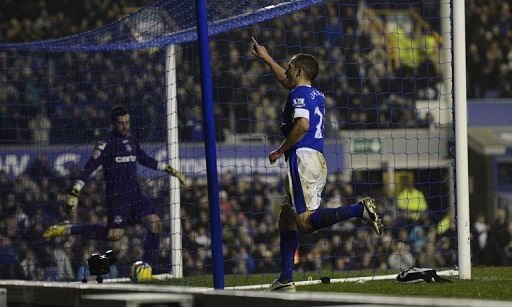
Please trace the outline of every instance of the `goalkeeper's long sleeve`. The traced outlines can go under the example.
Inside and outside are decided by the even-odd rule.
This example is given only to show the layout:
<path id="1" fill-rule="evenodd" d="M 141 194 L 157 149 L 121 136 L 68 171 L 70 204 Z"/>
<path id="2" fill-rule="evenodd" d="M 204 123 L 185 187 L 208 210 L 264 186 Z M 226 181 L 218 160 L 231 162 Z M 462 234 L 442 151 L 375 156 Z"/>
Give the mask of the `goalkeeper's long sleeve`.
<path id="1" fill-rule="evenodd" d="M 158 161 L 148 155 L 147 154 L 140 146 L 137 141 L 136 145 L 137 155 L 137 162 L 144 166 L 145 166 L 152 169 L 158 169 Z"/>
<path id="2" fill-rule="evenodd" d="M 89 176 L 104 162 L 105 158 L 108 154 L 109 147 L 106 142 L 97 142 L 94 150 L 89 159 L 83 168 L 79 176 L 78 180 L 80 180 L 84 183 L 88 181 Z"/>

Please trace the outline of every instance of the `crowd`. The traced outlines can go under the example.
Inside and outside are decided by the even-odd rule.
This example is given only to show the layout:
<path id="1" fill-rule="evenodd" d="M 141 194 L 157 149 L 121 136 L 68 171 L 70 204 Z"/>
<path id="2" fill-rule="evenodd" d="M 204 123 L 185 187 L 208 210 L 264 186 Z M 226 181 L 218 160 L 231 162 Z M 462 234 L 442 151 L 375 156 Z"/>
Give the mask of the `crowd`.
<path id="1" fill-rule="evenodd" d="M 219 140 L 233 133 L 264 133 L 272 143 L 279 140 L 279 103 L 286 93 L 272 86 L 272 75 L 264 74 L 260 63 L 249 56 L 250 36 L 255 35 L 261 43 L 268 44 L 274 58 L 284 63 L 291 54 L 302 51 L 316 54 L 323 66 L 318 85 L 327 95 L 327 137 L 336 137 L 337 130 L 348 129 L 402 128 L 427 127 L 432 124 L 431 115 L 419 116 L 415 106 L 415 100 L 436 97 L 440 75 L 431 57 L 436 55 L 419 52 L 424 61 L 403 61 L 389 50 L 404 47 L 397 37 L 387 37 L 379 31 L 384 25 L 350 5 L 338 5 L 334 1 L 293 14 L 285 19 L 276 19 L 220 35 L 211 40 L 215 109 Z M 133 131 L 142 142 L 164 141 L 166 130 L 164 49 L 153 49 L 148 51 L 85 53 L 39 53 L 0 51 L 0 144 L 30 144 L 91 143 L 108 129 L 108 111 L 113 104 L 125 103 L 133 115 Z M 39 280 L 80 280 L 84 275 L 84 261 L 93 252 L 113 248 L 118 251 L 119 264 L 111 271 L 111 276 L 127 276 L 129 262 L 141 259 L 144 230 L 138 226 L 131 227 L 120 241 L 113 243 L 89 241 L 75 238 L 45 242 L 40 235 L 46 227 L 64 220 L 75 222 L 105 222 L 104 194 L 100 171 L 85 188 L 77 214 L 71 216 L 62 209 L 63 187 L 69 187 L 73 176 L 61 177 L 53 172 L 42 156 L 28 171 L 13 179 L 0 170 L 0 277 Z M 398 199 L 381 193 L 378 197 L 385 227 L 385 234 L 380 238 L 354 220 L 302 238 L 296 261 L 298 271 L 387 269 L 403 269 L 413 266 L 448 267 L 456 264 L 456 238 L 454 224 L 446 207 L 440 212 L 449 221 L 428 214 L 413 218 L 398 208 Z M 223 246 L 226 273 L 265 273 L 277 271 L 279 258 L 278 207 L 281 203 L 282 180 L 270 180 L 258 174 L 245 177 L 227 173 L 221 177 L 221 203 Z M 510 97 L 512 62 L 510 5 L 505 2 L 490 1 L 468 1 L 468 87 L 470 97 Z M 147 1 L 85 1 L 80 16 L 45 0 L 29 6 L 26 2 L 8 2 L 0 23 L 0 42 L 28 41 L 69 35 L 101 26 L 123 15 L 125 5 L 140 5 Z M 206 185 L 198 180 L 191 188 L 181 190 L 183 235 L 183 269 L 186 276 L 211 272 L 211 262 Z M 184 44 L 177 49 L 177 95 L 181 141 L 202 141 L 200 90 L 197 75 L 198 64 L 193 44 Z M 512 238 L 509 214 L 500 210 L 498 216 L 490 225 L 479 216 L 474 225 L 474 258 L 477 263 L 494 265 L 511 263 Z M 348 204 L 357 202 L 357 187 L 334 176 L 325 189 L 326 206 L 333 200 Z M 144 183 L 155 204 L 161 204 L 160 215 L 163 221 L 169 221 L 168 195 L 164 178 L 144 179 Z M 168 271 L 170 243 L 169 223 L 165 224 L 158 271 Z M 414 30 L 419 42 L 432 42 L 431 32 L 424 27 Z M 419 45 L 417 52 L 438 48 Z M 495 75 L 500 75 L 500 82 L 488 83 Z M 28 16 L 22 19 L 10 16 Z"/>
<path id="2" fill-rule="evenodd" d="M 0 171 L 0 213 L 2 217 L 0 221 L 0 278 L 12 278 L 38 280 L 81 280 L 86 273 L 84 263 L 92 253 L 112 248 L 118 251 L 118 264 L 112 268 L 111 277 L 127 276 L 129 264 L 141 258 L 144 229 L 138 225 L 131 227 L 119 242 L 111 243 L 73 238 L 46 242 L 41 236 L 44 229 L 50 225 L 65 220 L 76 222 L 106 222 L 101 171 L 94 177 L 84 191 L 77 214 L 69 216 L 62 208 L 63 186 L 70 186 L 70 177 L 56 176 L 43 157 L 16 179 L 9 179 L 4 171 Z M 387 270 L 405 269 L 411 266 L 448 267 L 456 264 L 456 234 L 453 212 L 445 209 L 438 212 L 429 212 L 429 208 L 421 204 L 437 197 L 426 193 L 411 215 L 399 204 L 404 201 L 403 191 L 393 199 L 375 188 L 372 192 L 379 201 L 385 229 L 384 235 L 379 239 L 368 228 L 356 221 L 349 221 L 316 233 L 302 236 L 296 262 L 298 271 L 309 272 L 349 271 L 370 269 Z M 227 274 L 275 273 L 279 262 L 277 218 L 282 198 L 282 181 L 256 174 L 252 176 L 236 176 L 228 171 L 221 179 L 221 212 L 225 270 Z M 211 263 L 207 191 L 204 183 L 197 178 L 193 189 L 182 189 L 181 194 L 182 216 L 183 269 L 186 276 L 204 274 L 211 271 Z M 495 219 L 488 223 L 483 215 L 476 216 L 472 228 L 472 260 L 475 265 L 510 265 L 512 258 L 512 224 L 508 210 L 499 209 Z M 164 178 L 144 179 L 147 192 L 160 207 L 159 212 L 165 227 L 161 242 L 161 255 L 156 272 L 169 271 L 170 231 L 167 191 Z M 326 207 L 335 206 L 340 203 L 348 204 L 358 200 L 352 191 L 361 190 L 356 182 L 346 183 L 339 174 L 330 178 L 324 193 Z M 442 219 L 434 217 L 441 213 Z"/>
<path id="3" fill-rule="evenodd" d="M 512 5 L 509 1 L 488 0 L 484 1 L 472 0 L 466 2 L 466 48 L 467 70 L 467 88 L 468 98 L 512 98 Z"/>
<path id="4" fill-rule="evenodd" d="M 418 112 L 415 103 L 418 99 L 436 99 L 440 85 L 439 24 L 435 21 L 392 24 L 370 8 L 339 4 L 333 1 L 323 6 L 315 6 L 293 14 L 287 19 L 276 19 L 218 35 L 211 42 L 215 112 L 219 140 L 235 133 L 265 133 L 271 142 L 279 139 L 279 101 L 283 101 L 285 93 L 273 87 L 272 77 L 263 73 L 260 63 L 248 54 L 251 34 L 257 36 L 260 42 L 269 45 L 274 57 L 284 64 L 291 54 L 301 51 L 316 54 L 322 65 L 317 86 L 327 94 L 328 117 L 326 121 L 329 135 L 334 137 L 340 129 L 412 128 L 431 126 L 439 111 Z M 142 141 L 160 141 L 165 139 L 165 54 L 163 49 L 152 49 L 148 51 L 80 53 L 31 53 L 0 50 L 0 142 L 9 144 L 89 142 L 106 130 L 108 108 L 115 103 L 125 103 L 136 114 L 134 131 Z M 510 3 L 490 1 L 467 1 L 467 26 L 468 98 L 511 97 L 512 61 Z M 7 30 L 0 33 L 0 42 L 32 41 L 41 38 L 53 38 L 82 32 L 106 24 L 127 13 L 127 8 L 147 1 L 87 1 L 82 4 L 87 13 L 77 17 L 82 11 L 41 1 L 32 6 L 10 3 L 2 14 L 6 16 L 27 16 L 23 18 L 4 18 L 0 25 Z M 197 62 L 194 44 L 181 44 L 177 57 L 177 93 L 181 141 L 199 141 L 203 140 L 200 112 L 201 104 Z M 492 76 L 499 76 L 499 82 L 490 82 Z"/>
<path id="5" fill-rule="evenodd" d="M 425 50 L 438 50 L 437 45 L 422 46 L 421 41 L 428 41 L 419 27 L 417 37 L 405 39 L 420 44 L 409 51 L 423 51 L 414 62 L 405 61 L 405 43 L 396 38 L 405 35 L 385 36 L 381 30 L 384 25 L 358 11 L 357 7 L 330 2 L 324 6 L 316 6 L 293 14 L 287 19 L 276 19 L 218 35 L 211 41 L 215 111 L 219 140 L 235 133 L 265 133 L 271 141 L 278 139 L 279 107 L 276 102 L 285 99 L 285 92 L 274 87 L 272 77 L 266 73 L 262 78 L 261 63 L 248 54 L 251 34 L 257 36 L 261 42 L 269 45 L 274 57 L 284 64 L 291 54 L 301 51 L 316 54 L 322 64 L 318 85 L 328 96 L 328 130 L 332 137 L 341 129 L 412 128 L 430 126 L 433 118 L 417 113 L 415 99 L 435 98 L 439 81 L 439 71 L 427 67 L 437 60 Z M 106 110 L 115 103 L 125 103 L 135 115 L 134 131 L 143 142 L 165 140 L 165 50 L 161 48 L 142 51 L 61 53 L 0 51 L 0 105 L 2 117 L 0 121 L 0 142 L 12 144 L 89 142 L 100 135 L 107 124 Z M 106 6 L 103 12 L 75 19 L 61 11 L 50 10 L 42 0 L 37 3 L 43 13 L 20 22 L 13 18 L 5 22 L 5 27 L 11 29 L 0 36 L 0 42 L 13 42 L 23 38 L 28 41 L 41 37 L 63 36 L 82 31 L 86 28 L 105 24 L 123 12 L 117 2 L 105 1 L 100 7 Z M 195 43 L 179 45 L 177 57 L 177 94 L 181 141 L 199 141 L 203 139 L 201 120 L 198 116 L 201 104 Z M 386 45 L 385 41 L 396 41 L 396 46 Z M 48 22 L 39 21 L 48 14 Z M 397 59 L 398 48 L 403 57 Z M 22 36 L 30 31 L 30 36 Z"/>
<path id="6" fill-rule="evenodd" d="M 84 271 L 86 259 L 94 252 L 102 252 L 112 248 L 118 252 L 118 263 L 112 270 L 109 276 L 127 276 L 130 264 L 142 257 L 142 242 L 146 231 L 139 225 L 131 226 L 121 240 L 113 243 L 83 239 L 74 237 L 44 241 L 41 235 L 47 226 L 66 220 L 75 223 L 105 223 L 104 188 L 102 182 L 102 172 L 97 172 L 85 188 L 80 199 L 79 211 L 71 214 L 65 211 L 62 205 L 65 192 L 62 188 L 70 185 L 72 176 L 60 177 L 52 171 L 45 158 L 41 157 L 26 172 L 14 179 L 10 179 L 4 171 L 0 171 L 0 213 L 2 217 L 0 221 L 0 278 L 15 278 L 37 280 L 80 280 L 89 273 Z M 400 198 L 386 197 L 384 192 L 375 188 L 371 192 L 379 201 L 385 229 L 384 234 L 380 239 L 366 226 L 355 220 L 339 224 L 333 228 L 302 236 L 296 259 L 297 269 L 302 272 L 405 269 L 413 265 L 440 267 L 456 265 L 456 236 L 452 216 L 442 228 L 439 220 L 425 208 L 421 209 L 422 214 L 417 216 L 406 210 L 397 209 Z M 221 213 L 225 270 L 226 274 L 269 273 L 276 272 L 279 262 L 279 245 L 278 214 L 282 199 L 283 178 L 267 177 L 260 174 L 249 176 L 237 176 L 229 170 L 221 176 Z M 191 187 L 181 190 L 181 204 L 183 269 L 185 276 L 200 275 L 211 272 L 211 260 L 207 187 L 199 176 Z M 161 256 L 153 269 L 157 272 L 165 272 L 170 270 L 170 220 L 166 179 L 162 178 L 141 178 L 147 193 L 159 207 L 159 214 L 164 223 L 164 229 L 160 246 Z M 354 203 L 359 199 L 353 192 L 362 190 L 357 181 L 343 182 L 342 173 L 330 177 L 325 190 L 325 207 Z M 427 200 L 437 197 L 426 194 Z M 447 213 L 445 207 L 439 214 Z"/>

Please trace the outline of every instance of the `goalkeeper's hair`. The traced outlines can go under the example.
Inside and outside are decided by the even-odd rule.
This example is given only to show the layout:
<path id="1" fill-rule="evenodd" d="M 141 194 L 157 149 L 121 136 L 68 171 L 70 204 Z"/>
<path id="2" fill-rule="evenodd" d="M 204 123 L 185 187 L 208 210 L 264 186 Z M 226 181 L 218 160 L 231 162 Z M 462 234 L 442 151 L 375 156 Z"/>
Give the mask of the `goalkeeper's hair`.
<path id="1" fill-rule="evenodd" d="M 317 60 L 313 55 L 304 53 L 300 53 L 296 55 L 292 59 L 294 64 L 297 68 L 301 68 L 304 72 L 309 81 L 313 81 L 316 77 L 318 74 L 319 69 L 319 65 Z"/>
<path id="2" fill-rule="evenodd" d="M 113 106 L 111 110 L 111 116 L 110 114 L 111 120 L 111 122 L 114 123 L 116 122 L 118 117 L 121 116 L 123 116 L 129 114 L 127 108 L 122 105 L 118 104 L 118 105 Z"/>

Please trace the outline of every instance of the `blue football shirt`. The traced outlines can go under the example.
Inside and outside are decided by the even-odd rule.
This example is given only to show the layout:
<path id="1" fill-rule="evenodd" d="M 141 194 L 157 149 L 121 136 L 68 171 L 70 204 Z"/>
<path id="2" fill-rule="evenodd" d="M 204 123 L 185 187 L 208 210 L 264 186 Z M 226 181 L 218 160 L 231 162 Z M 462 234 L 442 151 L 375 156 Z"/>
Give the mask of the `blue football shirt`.
<path id="1" fill-rule="evenodd" d="M 281 131 L 287 137 L 293 126 L 295 118 L 301 117 L 309 120 L 309 128 L 303 138 L 298 142 L 289 150 L 294 150 L 303 147 L 311 148 L 323 153 L 324 135 L 325 127 L 324 123 L 325 115 L 325 98 L 324 94 L 314 87 L 308 86 L 298 86 L 290 91 L 282 114 Z"/>

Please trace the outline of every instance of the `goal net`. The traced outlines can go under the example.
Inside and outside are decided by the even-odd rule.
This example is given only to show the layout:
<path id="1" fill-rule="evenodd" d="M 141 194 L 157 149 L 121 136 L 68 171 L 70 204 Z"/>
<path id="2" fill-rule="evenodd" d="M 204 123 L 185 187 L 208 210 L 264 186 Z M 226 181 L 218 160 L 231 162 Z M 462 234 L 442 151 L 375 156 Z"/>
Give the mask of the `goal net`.
<path id="1" fill-rule="evenodd" d="M 208 3 L 214 106 L 216 128 L 220 202 L 224 270 L 232 285 L 270 282 L 280 270 L 278 218 L 284 192 L 285 161 L 270 165 L 266 157 L 282 140 L 279 130 L 281 112 L 287 93 L 278 84 L 266 67 L 250 53 L 253 35 L 283 67 L 297 52 L 311 53 L 319 59 L 320 73 L 314 85 L 326 94 L 325 153 L 329 175 L 321 206 L 332 207 L 357 203 L 364 195 L 375 198 L 384 223 L 384 236 L 376 237 L 369 227 L 353 219 L 308 235 L 300 235 L 300 243 L 295 255 L 295 280 L 390 274 L 413 266 L 451 268 L 457 265 L 457 240 L 454 183 L 454 142 L 451 73 L 449 4 L 436 1 L 222 1 Z M 124 234 L 116 243 L 73 236 L 46 241 L 40 236 L 46 227 L 67 220 L 74 224 L 107 223 L 103 171 L 94 172 L 81 194 L 77 212 L 63 211 L 64 196 L 94 149 L 94 144 L 110 131 L 110 107 L 122 103 L 131 111 L 132 133 L 151 157 L 179 168 L 189 177 L 185 187 L 163 173 L 140 166 L 138 174 L 141 186 L 164 225 L 153 271 L 196 284 L 211 285 L 212 263 L 200 80 L 194 1 L 156 1 L 137 12 L 100 29 L 55 40 L 0 45 L 0 172 L 4 231 L 0 236 L 19 270 L 6 272 L 2 278 L 25 278 L 37 280 L 81 280 L 86 259 L 92 253 L 113 249 L 118 252 L 118 261 L 107 277 L 128 277 L 130 264 L 142 258 L 146 230 L 139 222 L 127 226 Z"/>

